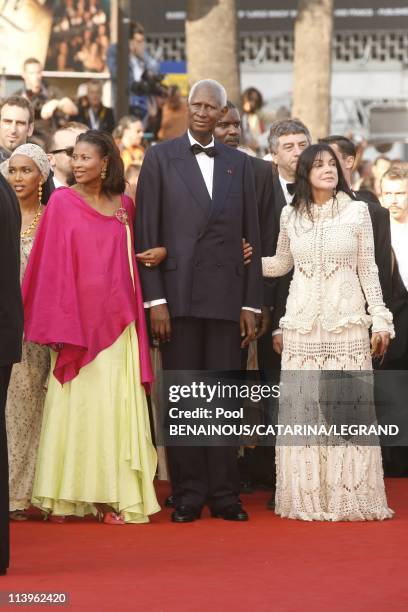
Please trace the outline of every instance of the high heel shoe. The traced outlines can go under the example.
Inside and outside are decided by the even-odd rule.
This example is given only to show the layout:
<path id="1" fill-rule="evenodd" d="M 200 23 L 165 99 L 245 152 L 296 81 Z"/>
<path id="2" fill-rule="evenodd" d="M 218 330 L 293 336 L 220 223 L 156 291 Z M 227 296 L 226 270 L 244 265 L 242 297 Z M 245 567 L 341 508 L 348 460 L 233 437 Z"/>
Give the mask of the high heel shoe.
<path id="1" fill-rule="evenodd" d="M 48 514 L 48 521 L 52 523 L 58 524 L 62 524 L 65 523 L 66 519 L 67 518 L 63 515 Z"/>
<path id="2" fill-rule="evenodd" d="M 107 512 L 105 513 L 101 513 L 99 516 L 99 520 L 105 524 L 114 525 L 124 525 L 125 523 L 124 516 L 119 513 L 111 512 Z"/>

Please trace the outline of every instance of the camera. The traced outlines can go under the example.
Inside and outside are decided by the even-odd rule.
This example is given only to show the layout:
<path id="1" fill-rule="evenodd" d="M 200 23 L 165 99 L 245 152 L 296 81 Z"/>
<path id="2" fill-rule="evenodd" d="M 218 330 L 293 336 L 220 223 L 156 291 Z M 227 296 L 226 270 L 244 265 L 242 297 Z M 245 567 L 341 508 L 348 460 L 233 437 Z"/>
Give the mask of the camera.
<path id="1" fill-rule="evenodd" d="M 165 77 L 165 74 L 156 74 L 149 70 L 145 70 L 142 75 L 140 81 L 136 81 L 132 83 L 131 88 L 132 93 L 139 96 L 158 96 L 165 97 L 167 94 L 167 88 L 162 83 Z"/>

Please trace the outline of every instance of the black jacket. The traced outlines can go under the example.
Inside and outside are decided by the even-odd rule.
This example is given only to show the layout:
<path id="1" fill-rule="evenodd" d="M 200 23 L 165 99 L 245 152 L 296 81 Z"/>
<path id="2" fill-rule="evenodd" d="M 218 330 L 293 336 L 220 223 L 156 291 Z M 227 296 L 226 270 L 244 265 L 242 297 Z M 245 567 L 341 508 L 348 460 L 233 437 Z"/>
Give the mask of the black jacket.
<path id="1" fill-rule="evenodd" d="M 13 191 L 0 173 L 0 301 L 0 366 L 8 365 L 17 362 L 21 359 L 23 324 L 23 312 L 20 285 L 20 244 L 21 216 L 18 202 Z"/>
<path id="2" fill-rule="evenodd" d="M 144 299 L 148 301 L 163 298 L 167 300 L 171 317 L 187 316 L 238 321 L 242 306 L 258 308 L 262 305 L 262 281 L 259 230 L 253 174 L 248 156 L 215 140 L 216 155 L 214 159 L 213 198 L 209 197 L 197 160 L 191 150 L 188 135 L 149 148 L 145 157 L 138 182 L 135 230 L 135 246 L 137 252 L 162 244 L 169 251 L 166 259 L 159 268 L 139 267 Z M 244 236 L 253 247 L 253 259 L 247 267 L 243 265 L 242 242 Z"/>

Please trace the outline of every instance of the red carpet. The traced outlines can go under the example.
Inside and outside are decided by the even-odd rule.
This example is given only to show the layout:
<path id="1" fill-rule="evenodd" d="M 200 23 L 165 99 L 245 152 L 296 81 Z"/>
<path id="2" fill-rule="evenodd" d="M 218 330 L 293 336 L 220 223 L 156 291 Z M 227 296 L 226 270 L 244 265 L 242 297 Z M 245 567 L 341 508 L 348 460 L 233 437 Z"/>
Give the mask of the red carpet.
<path id="1" fill-rule="evenodd" d="M 174 525 L 168 521 L 170 510 L 164 510 L 147 525 L 109 526 L 90 521 L 77 520 L 61 525 L 35 521 L 12 525 L 12 566 L 7 577 L 0 577 L 0 591 L 69 592 L 70 598 L 68 609 L 125 611 L 129 610 L 164 611 L 244 610 L 281 612 L 305 610 L 363 611 L 408 610 L 408 480 L 388 479 L 387 486 L 390 506 L 397 512 L 393 520 L 380 523 L 306 523 L 281 519 L 264 509 L 267 493 L 242 497 L 251 516 L 250 523 L 237 524 L 206 517 L 192 524 Z M 160 499 L 164 499 L 167 489 L 163 484 L 159 489 Z"/>

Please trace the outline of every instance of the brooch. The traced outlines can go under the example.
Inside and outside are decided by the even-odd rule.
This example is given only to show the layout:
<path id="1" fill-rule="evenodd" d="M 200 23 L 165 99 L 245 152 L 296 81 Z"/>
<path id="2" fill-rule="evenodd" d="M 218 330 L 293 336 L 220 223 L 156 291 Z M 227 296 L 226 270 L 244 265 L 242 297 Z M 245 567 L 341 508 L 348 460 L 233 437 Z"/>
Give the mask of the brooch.
<path id="1" fill-rule="evenodd" d="M 116 211 L 115 215 L 116 219 L 120 222 L 125 225 L 128 224 L 128 214 L 125 208 L 121 207 Z"/>

